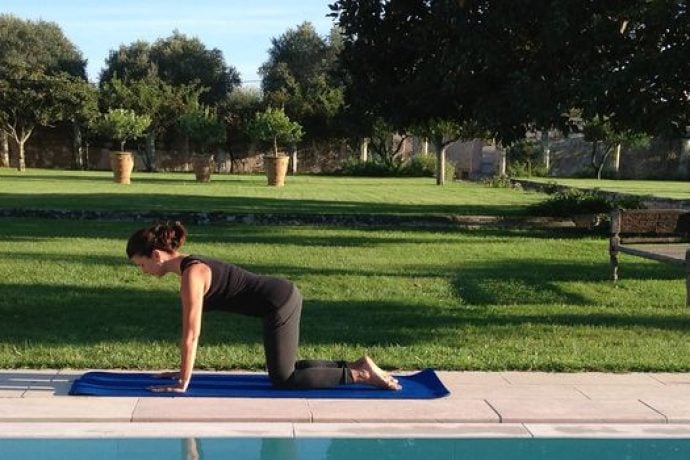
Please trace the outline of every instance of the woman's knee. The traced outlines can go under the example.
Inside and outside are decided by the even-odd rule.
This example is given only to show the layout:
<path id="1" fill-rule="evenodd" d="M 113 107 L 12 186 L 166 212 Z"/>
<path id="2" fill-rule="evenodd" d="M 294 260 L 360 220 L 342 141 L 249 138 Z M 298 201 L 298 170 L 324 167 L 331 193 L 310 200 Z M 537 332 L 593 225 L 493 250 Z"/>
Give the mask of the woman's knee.
<path id="1" fill-rule="evenodd" d="M 290 388 L 294 386 L 294 371 L 290 373 L 282 372 L 273 372 L 269 373 L 269 378 L 273 387 L 278 388 Z"/>

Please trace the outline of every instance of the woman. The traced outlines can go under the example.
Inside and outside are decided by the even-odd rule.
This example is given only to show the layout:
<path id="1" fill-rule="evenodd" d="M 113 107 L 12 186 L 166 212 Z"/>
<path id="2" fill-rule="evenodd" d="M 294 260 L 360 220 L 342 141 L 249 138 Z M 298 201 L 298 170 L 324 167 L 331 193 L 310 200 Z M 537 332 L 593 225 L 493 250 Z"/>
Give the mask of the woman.
<path id="1" fill-rule="evenodd" d="M 160 224 L 138 230 L 128 239 L 127 256 L 143 273 L 159 277 L 173 272 L 181 277 L 180 295 L 182 306 L 181 366 L 179 372 L 162 374 L 162 376 L 178 378 L 177 384 L 156 386 L 151 390 L 165 392 L 185 392 L 191 379 L 200 335 L 203 311 L 216 310 L 258 317 L 262 319 L 264 348 L 269 377 L 274 386 L 280 388 L 327 388 L 342 384 L 363 383 L 386 389 L 397 390 L 401 388 L 397 380 L 377 366 L 367 355 L 353 363 L 309 360 L 296 362 L 302 301 L 302 297 L 297 287 L 288 280 L 257 275 L 234 265 L 209 258 L 179 253 L 186 239 L 187 232 L 180 222 L 170 225 Z"/>

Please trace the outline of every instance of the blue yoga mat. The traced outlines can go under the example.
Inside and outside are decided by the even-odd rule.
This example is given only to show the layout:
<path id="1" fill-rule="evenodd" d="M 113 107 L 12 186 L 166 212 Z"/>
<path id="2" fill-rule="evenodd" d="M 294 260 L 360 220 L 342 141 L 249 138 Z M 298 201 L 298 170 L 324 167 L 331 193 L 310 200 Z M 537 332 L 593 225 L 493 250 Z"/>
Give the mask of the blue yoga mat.
<path id="1" fill-rule="evenodd" d="M 70 395 L 149 397 L 164 396 L 197 397 L 296 398 L 363 399 L 431 399 L 446 396 L 450 393 L 437 376 L 433 369 L 427 369 L 411 375 L 396 376 L 403 388 L 398 391 L 385 390 L 362 384 L 343 385 L 327 389 L 273 389 L 266 374 L 220 374 L 206 373 L 194 374 L 186 393 L 163 393 L 150 391 L 148 387 L 155 385 L 174 384 L 174 379 L 156 378 L 155 374 L 145 373 L 99 372 L 88 372 L 76 380 L 71 387 Z"/>

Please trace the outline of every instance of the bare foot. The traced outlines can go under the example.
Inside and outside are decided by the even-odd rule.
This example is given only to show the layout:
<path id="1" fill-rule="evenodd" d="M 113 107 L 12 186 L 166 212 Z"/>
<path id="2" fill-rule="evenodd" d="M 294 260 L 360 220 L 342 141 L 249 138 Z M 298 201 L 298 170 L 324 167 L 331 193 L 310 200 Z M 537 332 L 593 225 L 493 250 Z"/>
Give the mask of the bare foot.
<path id="1" fill-rule="evenodd" d="M 393 390 L 400 390 L 402 387 L 392 375 L 382 370 L 374 363 L 372 359 L 367 356 L 364 356 L 351 365 L 351 369 L 358 374 L 357 382 L 372 385 L 381 388 Z"/>

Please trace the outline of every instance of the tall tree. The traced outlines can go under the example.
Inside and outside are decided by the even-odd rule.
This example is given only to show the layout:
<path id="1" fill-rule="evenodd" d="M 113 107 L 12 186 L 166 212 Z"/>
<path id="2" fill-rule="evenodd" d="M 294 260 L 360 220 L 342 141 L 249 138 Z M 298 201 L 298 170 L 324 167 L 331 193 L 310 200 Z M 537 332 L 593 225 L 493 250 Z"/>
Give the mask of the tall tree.
<path id="1" fill-rule="evenodd" d="M 273 38 L 268 60 L 262 66 L 259 71 L 262 76 L 262 89 L 270 105 L 283 108 L 290 118 L 297 121 L 305 128 L 307 140 L 324 139 L 335 135 L 336 130 L 333 121 L 343 105 L 343 86 L 336 73 L 341 43 L 339 34 L 336 29 L 326 38 L 319 36 L 311 23 L 305 22 L 293 29 L 289 29 L 279 37 Z"/>
<path id="2" fill-rule="evenodd" d="M 583 130 L 586 140 L 591 143 L 591 148 L 590 163 L 597 179 L 601 179 L 604 168 L 608 162 L 614 149 L 622 147 L 639 147 L 646 146 L 649 142 L 649 137 L 644 134 L 627 130 L 625 131 L 619 131 L 614 128 L 609 120 L 598 116 L 593 119 L 586 122 Z"/>
<path id="3" fill-rule="evenodd" d="M 158 76 L 165 82 L 173 86 L 197 84 L 205 90 L 200 97 L 200 102 L 205 105 L 216 106 L 232 92 L 241 83 L 239 75 L 235 68 L 226 64 L 222 51 L 216 48 L 209 49 L 196 37 L 190 38 L 176 30 L 171 36 L 155 41 L 151 47 L 151 60 L 157 67 Z"/>
<path id="4" fill-rule="evenodd" d="M 625 5 L 613 19 L 619 44 L 614 50 L 606 49 L 609 62 L 599 77 L 606 89 L 599 98 L 588 101 L 597 105 L 589 112 L 607 113 L 616 127 L 661 134 L 671 137 L 684 136 L 690 121 L 690 63 L 687 57 L 690 53 L 690 11 L 687 0 L 661 0 L 652 2 L 637 0 L 630 2 L 621 2 Z"/>
<path id="5" fill-rule="evenodd" d="M 261 95 L 258 90 L 252 89 L 244 89 L 240 88 L 232 92 L 228 98 L 219 106 L 219 116 L 224 120 L 227 130 L 227 137 L 229 141 L 227 147 L 230 158 L 230 173 L 234 171 L 234 162 L 236 157 L 233 145 L 242 144 L 246 145 L 250 144 L 252 140 L 248 133 L 248 128 L 249 124 L 253 119 L 256 113 L 260 111 L 263 103 Z"/>
<path id="6" fill-rule="evenodd" d="M 145 165 L 148 170 L 156 170 L 156 139 L 174 125 L 177 119 L 189 105 L 199 103 L 215 107 L 223 103 L 240 83 L 239 75 L 234 68 L 226 64 L 222 52 L 217 49 L 209 49 L 197 38 L 190 38 L 175 30 L 171 36 L 157 40 L 153 44 L 143 41 L 137 41 L 111 52 L 101 73 L 101 110 L 112 108 L 127 108 L 149 116 L 153 120 L 146 136 Z"/>
<path id="7" fill-rule="evenodd" d="M 61 120 L 70 120 L 88 99 L 89 92 L 85 69 L 86 63 L 77 49 L 65 36 L 56 24 L 44 21 L 26 21 L 10 15 L 0 15 L 0 128 L 8 134 L 18 145 L 18 157 L 17 166 L 20 171 L 25 169 L 25 145 L 37 126 L 49 126 Z"/>
<path id="8" fill-rule="evenodd" d="M 594 2 L 523 0 L 518 2 L 435 0 L 416 2 L 373 0 L 338 0 L 330 7 L 345 35 L 342 57 L 350 77 L 346 100 L 364 114 L 378 114 L 400 129 L 438 119 L 459 123 L 474 122 L 504 145 L 522 138 L 527 130 L 567 126 L 567 117 L 561 116 L 572 108 L 580 108 L 587 118 L 605 116 L 617 131 L 660 131 L 662 127 L 674 126 L 682 132 L 689 123 L 688 94 L 690 67 L 684 56 L 689 52 L 689 23 L 687 2 L 676 0 L 615 2 L 609 1 Z"/>
<path id="9" fill-rule="evenodd" d="M 151 47 L 149 43 L 143 40 L 139 40 L 127 45 L 122 45 L 116 50 L 111 50 L 105 62 L 105 67 L 101 70 L 99 81 L 101 86 L 116 78 L 127 84 L 134 81 L 145 79 L 153 75 L 157 75 L 157 68 L 151 57 Z"/>
<path id="10" fill-rule="evenodd" d="M 156 168 L 156 138 L 175 125 L 178 117 L 191 105 L 197 102 L 201 90 L 194 85 L 180 85 L 174 86 L 164 82 L 156 74 L 149 74 L 140 79 L 132 79 L 127 82 L 115 77 L 101 84 L 101 96 L 102 104 L 107 108 L 124 108 L 149 117 L 151 121 L 146 134 L 146 148 L 143 158 L 146 169 L 153 172 Z"/>

